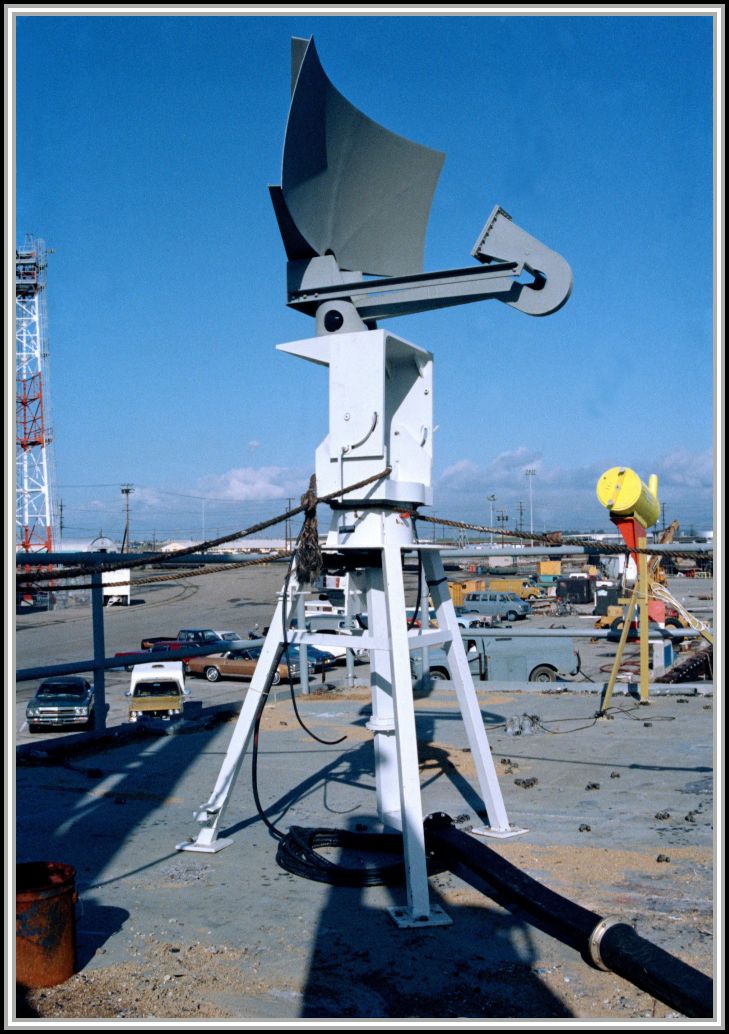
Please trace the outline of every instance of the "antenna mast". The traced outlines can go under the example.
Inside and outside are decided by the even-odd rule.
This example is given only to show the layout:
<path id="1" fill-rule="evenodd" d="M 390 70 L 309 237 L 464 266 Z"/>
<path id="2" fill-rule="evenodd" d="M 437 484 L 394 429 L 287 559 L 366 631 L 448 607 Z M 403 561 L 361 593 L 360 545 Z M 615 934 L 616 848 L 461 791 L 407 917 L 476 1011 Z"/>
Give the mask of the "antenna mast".
<path id="1" fill-rule="evenodd" d="M 45 296 L 47 264 L 45 242 L 27 234 L 24 246 L 16 249 L 16 550 L 20 552 L 52 552 L 55 534 L 50 471 L 52 467 L 50 450 L 51 434 L 48 425 L 48 350 Z"/>

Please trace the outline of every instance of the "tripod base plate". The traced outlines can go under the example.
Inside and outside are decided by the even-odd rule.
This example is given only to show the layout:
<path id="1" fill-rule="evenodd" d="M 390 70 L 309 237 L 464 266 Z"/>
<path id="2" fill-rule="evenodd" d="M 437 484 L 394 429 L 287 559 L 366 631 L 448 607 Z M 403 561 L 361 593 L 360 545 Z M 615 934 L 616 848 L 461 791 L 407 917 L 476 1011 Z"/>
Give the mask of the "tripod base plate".
<path id="1" fill-rule="evenodd" d="M 408 908 L 402 907 L 392 907 L 387 910 L 394 921 L 399 928 L 414 928 L 432 926 L 443 926 L 452 924 L 452 920 L 440 906 L 431 904 L 429 914 L 421 916 L 413 916 Z"/>

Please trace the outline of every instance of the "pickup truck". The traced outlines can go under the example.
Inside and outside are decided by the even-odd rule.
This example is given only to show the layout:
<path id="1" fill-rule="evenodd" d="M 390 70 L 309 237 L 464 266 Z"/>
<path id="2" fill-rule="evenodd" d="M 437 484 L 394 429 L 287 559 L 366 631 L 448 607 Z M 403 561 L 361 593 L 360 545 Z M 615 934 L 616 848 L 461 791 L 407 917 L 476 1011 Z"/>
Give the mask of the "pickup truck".
<path id="1" fill-rule="evenodd" d="M 581 666 L 580 655 L 575 649 L 571 639 L 554 637 L 520 637 L 505 635 L 490 635 L 469 627 L 461 632 L 470 669 L 475 681 L 510 681 L 555 682 L 559 677 L 578 674 Z M 429 652 L 430 679 L 451 679 L 449 657 L 443 648 L 432 648 Z M 413 678 L 419 677 L 420 656 L 417 652 L 412 655 L 411 666 Z"/>
<path id="2" fill-rule="evenodd" d="M 141 650 L 160 649 L 178 650 L 185 647 L 194 646 L 213 645 L 220 642 L 222 651 L 230 648 L 230 644 L 222 638 L 220 634 L 211 629 L 184 629 L 179 631 L 175 637 L 169 636 L 148 637 L 141 640 Z"/>
<path id="3" fill-rule="evenodd" d="M 126 694 L 129 698 L 129 722 L 139 723 L 166 728 L 179 722 L 183 719 L 185 699 L 189 694 L 184 682 L 183 666 L 181 662 L 151 662 L 153 663 L 135 665 L 132 671 L 130 688 Z"/>

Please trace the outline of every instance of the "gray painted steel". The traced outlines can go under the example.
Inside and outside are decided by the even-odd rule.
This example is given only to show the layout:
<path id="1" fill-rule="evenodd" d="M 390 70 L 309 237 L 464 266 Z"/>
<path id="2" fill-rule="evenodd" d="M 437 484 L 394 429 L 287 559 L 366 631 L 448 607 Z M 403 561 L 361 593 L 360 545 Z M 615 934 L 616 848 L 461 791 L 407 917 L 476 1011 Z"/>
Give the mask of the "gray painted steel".
<path id="1" fill-rule="evenodd" d="M 132 665 L 162 661 L 180 661 L 182 657 L 203 656 L 220 652 L 220 643 L 212 646 L 192 647 L 186 648 L 184 652 L 177 650 L 143 651 L 107 658 L 102 655 L 98 658 L 16 670 L 16 682 L 23 682 L 41 678 L 80 673 L 88 671 L 99 672 L 118 669 Z M 264 639 L 246 640 L 246 646 L 262 646 Z"/>
<path id="2" fill-rule="evenodd" d="M 292 40 L 292 80 L 294 84 L 284 146 L 281 188 L 273 188 L 272 196 L 287 253 L 291 260 L 333 254 L 340 269 L 387 275 L 399 275 L 422 271 L 424 242 L 431 202 L 445 156 L 390 132 L 358 110 L 335 89 L 322 68 L 313 40 Z"/>
<path id="3" fill-rule="evenodd" d="M 423 255 L 429 212 L 445 155 L 392 133 L 360 112 L 335 89 L 322 68 L 313 40 L 292 39 L 292 96 L 284 143 L 281 184 L 269 188 L 288 259 L 287 288 L 289 305 L 317 318 L 317 334 L 362 330 L 377 320 L 495 298 L 531 316 L 544 316 L 560 310 L 571 294 L 573 274 L 566 260 L 519 227 L 498 204 L 493 209 L 471 252 L 482 266 L 423 273 Z M 364 280 L 366 274 L 386 279 Z"/>
<path id="4" fill-rule="evenodd" d="M 595 555 L 601 553 L 601 542 L 596 542 L 594 546 L 573 545 L 557 546 L 537 546 L 531 547 L 511 546 L 495 547 L 487 544 L 460 549 L 456 547 L 439 549 L 441 556 L 450 559 L 475 559 L 493 556 L 521 557 L 526 556 L 544 556 Z M 675 543 L 669 544 L 649 543 L 647 547 L 651 553 L 660 554 L 685 553 L 712 553 L 714 548 L 712 543 Z M 629 552 L 628 547 L 620 546 L 625 553 Z M 610 546 L 622 545 L 611 541 Z"/>

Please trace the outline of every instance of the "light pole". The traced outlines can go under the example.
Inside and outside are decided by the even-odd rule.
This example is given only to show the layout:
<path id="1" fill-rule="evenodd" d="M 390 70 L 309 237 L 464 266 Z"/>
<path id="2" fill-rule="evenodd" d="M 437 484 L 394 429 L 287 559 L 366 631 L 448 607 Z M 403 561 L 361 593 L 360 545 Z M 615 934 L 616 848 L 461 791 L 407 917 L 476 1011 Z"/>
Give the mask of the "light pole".
<path id="1" fill-rule="evenodd" d="M 490 505 L 490 521 L 491 535 L 490 542 L 492 546 L 494 541 L 493 526 L 493 504 L 496 499 L 495 493 L 486 497 Z"/>
<path id="2" fill-rule="evenodd" d="M 527 477 L 529 489 L 530 524 L 530 535 L 533 535 L 533 514 L 532 491 L 532 482 L 533 478 L 536 474 L 536 468 L 529 468 L 525 470 L 525 476 Z M 530 544 L 533 545 L 533 541 L 530 540 Z"/>
<path id="3" fill-rule="evenodd" d="M 129 520 L 129 497 L 134 491 L 134 486 L 130 484 L 121 485 L 121 492 L 124 496 L 125 514 L 125 525 L 121 550 L 122 553 L 130 551 Z"/>
<path id="4" fill-rule="evenodd" d="M 506 524 L 508 523 L 509 517 L 505 510 L 501 510 L 497 515 L 497 521 L 501 523 L 502 549 L 505 545 L 505 540 Z"/>

